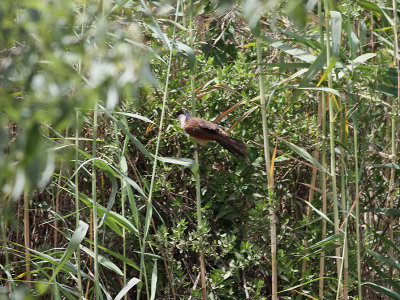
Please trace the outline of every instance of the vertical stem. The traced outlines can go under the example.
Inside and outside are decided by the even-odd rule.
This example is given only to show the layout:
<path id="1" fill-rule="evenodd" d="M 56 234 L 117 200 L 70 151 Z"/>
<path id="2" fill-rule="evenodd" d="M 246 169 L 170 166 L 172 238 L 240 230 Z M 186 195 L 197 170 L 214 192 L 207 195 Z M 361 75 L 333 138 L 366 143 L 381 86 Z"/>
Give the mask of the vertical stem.
<path id="1" fill-rule="evenodd" d="M 58 226 L 59 206 L 60 190 L 62 174 L 63 165 L 63 161 L 61 161 L 60 166 L 60 170 L 58 176 L 59 174 L 58 181 L 56 191 L 55 203 L 54 207 L 55 215 L 54 227 L 57 228 L 54 230 L 53 239 L 53 245 L 56 249 L 58 242 L 58 230 Z"/>
<path id="2" fill-rule="evenodd" d="M 321 152 L 321 163 L 323 167 L 326 167 L 326 103 L 326 97 L 325 92 L 321 92 L 320 98 L 321 104 L 321 135 L 322 139 Z M 324 285 L 325 263 L 325 252 L 323 251 L 320 256 L 319 289 L 319 298 L 323 299 L 324 289 Z M 327 210 L 327 206 L 326 183 L 326 172 L 322 172 L 321 180 L 322 200 L 322 211 L 326 216 Z M 319 28 L 319 33 L 320 43 L 323 43 L 324 40 L 323 25 L 322 0 L 319 0 L 318 3 Z M 322 221 L 321 236 L 321 240 L 325 240 L 326 237 L 327 225 L 326 221 L 323 217 Z"/>
<path id="3" fill-rule="evenodd" d="M 5 197 L 1 197 L 0 200 L 4 206 L 0 207 L 2 208 L 2 212 L 0 214 L 1 235 L 1 236 L 3 243 L 3 251 L 5 259 L 5 269 L 9 269 L 10 267 L 9 261 L 10 261 L 9 257 L 9 253 L 7 241 L 7 220 L 8 222 L 7 216 L 8 204 L 9 206 L 8 200 L 5 199 Z M 9 289 L 9 293 L 13 293 L 13 282 L 9 280 L 8 285 Z"/>
<path id="4" fill-rule="evenodd" d="M 354 117 L 353 121 L 354 133 L 354 142 L 355 164 L 355 191 L 356 211 L 356 237 L 357 259 L 357 270 L 358 300 L 362 300 L 362 296 L 361 281 L 362 280 L 361 275 L 360 242 L 360 221 L 359 202 L 358 198 L 359 190 L 359 180 L 358 157 L 358 127 L 356 118 Z"/>
<path id="5" fill-rule="evenodd" d="M 30 257 L 30 253 L 29 249 L 30 245 L 30 229 L 29 208 L 29 201 L 27 188 L 24 193 L 24 242 L 25 250 L 26 270 L 26 274 L 25 279 L 26 277 L 27 285 L 30 286 L 31 284 L 31 278 Z"/>
<path id="6" fill-rule="evenodd" d="M 321 135 L 323 136 L 323 140 L 321 148 L 321 162 L 322 166 L 326 167 L 327 163 L 326 162 L 326 138 L 325 140 L 326 132 L 326 95 L 323 91 L 321 94 L 321 102 L 322 100 L 321 107 L 322 114 L 321 131 Z M 323 299 L 324 289 L 324 279 L 323 279 L 325 272 L 325 251 L 322 251 L 320 257 L 319 290 L 319 298 Z M 326 216 L 327 210 L 327 205 L 326 176 L 326 172 L 322 172 L 321 180 L 322 200 L 322 211 Z M 327 223 L 325 219 L 322 219 L 321 240 L 326 240 Z"/>
<path id="7" fill-rule="evenodd" d="M 202 232 L 202 226 L 203 228 L 202 219 L 201 190 L 200 177 L 199 161 L 198 146 L 196 142 L 194 142 L 195 149 L 194 154 L 194 158 L 196 166 L 198 166 L 194 173 L 196 184 L 196 200 L 198 229 L 200 241 L 200 250 L 199 256 L 200 266 L 201 282 L 202 296 L 203 300 L 207 300 L 206 279 L 205 261 L 204 254 L 204 240 Z M 195 75 L 196 71 L 195 66 L 190 73 L 191 92 L 192 108 L 192 115 L 196 117 L 196 107 L 195 84 Z M 193 22 L 193 0 L 190 1 L 189 39 L 190 47 L 194 47 Z"/>
<path id="8" fill-rule="evenodd" d="M 340 292 L 343 292 L 342 299 L 348 299 L 348 240 L 347 230 L 348 224 L 347 213 L 348 205 L 346 185 L 346 178 L 348 177 L 345 173 L 345 148 L 341 145 L 346 145 L 347 137 L 346 138 L 347 116 L 347 109 L 345 109 L 341 112 L 342 118 L 341 117 L 342 123 L 340 124 L 341 128 L 341 135 L 340 158 L 340 189 L 341 201 L 342 213 L 343 219 L 345 223 L 345 227 L 343 241 L 343 245 L 342 260 L 340 265 L 339 282 L 343 279 L 343 290 L 337 289 L 337 298 Z M 343 103 L 340 104 L 343 105 Z M 337 286 L 340 287 L 340 285 Z"/>
<path id="9" fill-rule="evenodd" d="M 76 109 L 76 120 L 75 143 L 75 173 L 76 171 L 75 178 L 75 212 L 76 228 L 78 228 L 80 219 L 79 210 L 79 178 L 78 174 L 79 174 L 78 170 L 79 166 L 79 111 L 80 110 Z M 78 246 L 77 253 L 77 277 L 78 289 L 79 298 L 80 300 L 83 296 L 83 291 L 81 273 L 81 266 L 80 249 Z"/>
<path id="10" fill-rule="evenodd" d="M 339 224 L 338 201 L 337 192 L 336 169 L 335 144 L 334 126 L 335 122 L 334 106 L 334 101 L 333 96 L 329 93 L 329 127 L 330 149 L 330 170 L 332 189 L 332 196 L 334 216 L 334 230 L 335 234 L 339 234 Z M 330 35 L 330 16 L 328 4 L 328 0 L 324 0 L 325 17 L 326 31 L 326 36 L 327 62 L 328 66 L 331 60 Z M 340 247 L 336 247 L 336 252 L 337 260 L 336 258 L 337 273 L 339 278 L 340 270 L 340 256 L 341 252 Z M 328 87 L 332 89 L 332 74 L 333 73 L 329 72 L 328 77 Z M 340 282 L 337 283 L 340 285 Z"/>
<path id="11" fill-rule="evenodd" d="M 277 290 L 278 292 L 277 283 L 277 258 L 276 256 L 277 252 L 276 229 L 276 219 L 274 206 L 273 181 L 273 170 L 271 169 L 270 154 L 269 150 L 270 148 L 269 144 L 268 129 L 266 118 L 266 110 L 265 91 L 263 71 L 262 64 L 262 50 L 260 40 L 260 38 L 256 38 L 256 42 L 258 65 L 259 77 L 260 95 L 263 132 L 264 150 L 264 156 L 266 167 L 267 178 L 268 184 L 268 196 L 269 202 L 270 224 L 271 246 L 272 284 L 272 300 L 278 300 Z"/>
<path id="12" fill-rule="evenodd" d="M 97 161 L 93 160 L 92 167 L 92 190 L 93 212 L 93 228 L 94 250 L 94 274 L 95 278 L 94 282 L 95 286 L 95 296 L 96 300 L 100 298 L 99 272 L 98 261 L 98 236 L 97 203 L 96 166 L 96 162 Z M 92 157 L 95 159 L 97 154 L 96 152 L 97 144 L 97 131 L 98 123 L 97 125 L 98 113 L 98 103 L 96 98 L 94 106 L 93 129 Z"/>
<path id="13" fill-rule="evenodd" d="M 396 109 L 394 97 L 392 104 L 393 114 L 391 120 L 391 150 L 393 158 L 392 163 L 396 163 L 397 148 L 399 141 L 396 141 L 397 127 L 395 119 L 396 113 L 398 117 L 400 113 L 400 67 L 399 56 L 398 35 L 397 28 L 398 24 L 397 15 L 397 0 L 392 0 L 393 12 L 393 19 L 394 23 L 393 30 L 395 47 L 394 51 L 395 55 L 394 57 L 394 61 L 397 68 L 397 77 L 398 81 L 397 92 L 397 96 L 398 104 Z M 394 206 L 395 192 L 395 169 L 392 167 L 389 185 L 389 206 L 392 210 Z M 393 233 L 393 224 L 394 220 L 392 214 L 389 217 L 389 230 L 390 240 L 395 243 Z M 393 274 L 393 269 L 394 268 L 390 267 L 389 274 L 389 278 L 392 278 Z M 391 257 L 394 257 L 394 252 L 393 247 L 390 247 L 390 251 Z"/>
<path id="14" fill-rule="evenodd" d="M 120 168 L 123 174 L 127 175 L 127 167 L 125 157 L 125 152 L 128 141 L 128 138 L 125 138 L 123 147 L 121 150 L 118 134 L 117 125 L 115 122 L 114 127 L 115 143 L 118 149 L 119 163 Z M 125 179 L 121 179 L 121 199 L 122 215 L 125 219 L 125 202 L 127 195 L 127 188 Z M 122 229 L 122 242 L 123 256 L 126 257 L 126 230 L 124 226 Z M 127 265 L 125 261 L 123 263 L 123 286 L 126 286 L 127 282 Z M 125 300 L 128 298 L 126 294 L 124 297 Z"/>
<path id="15" fill-rule="evenodd" d="M 346 178 L 345 171 L 345 151 L 343 147 L 340 147 L 341 152 L 340 153 L 340 162 L 341 166 L 340 175 L 341 200 L 342 210 L 343 219 L 345 223 L 345 227 L 343 256 L 343 260 L 341 264 L 341 269 L 339 277 L 340 279 L 343 273 L 343 299 L 348 299 L 348 257 L 347 224 L 347 220 L 346 216 L 347 212 L 347 198 L 345 178 Z M 345 144 L 345 140 L 346 139 L 342 138 L 342 143 Z M 345 124 L 341 125 L 345 127 Z M 343 133 L 342 132 L 344 138 L 344 131 Z"/>
<path id="16" fill-rule="evenodd" d="M 79 164 L 79 110 L 80 109 L 76 108 L 76 120 L 75 145 L 76 149 L 75 154 L 75 173 L 76 171 L 75 178 L 75 208 L 76 228 L 78 228 L 80 219 L 79 208 L 79 174 L 78 170 Z M 83 299 L 83 287 L 81 273 L 81 263 L 80 248 L 78 248 L 77 253 L 77 278 L 79 299 Z M 82 17 L 81 36 L 83 36 L 85 28 L 86 0 L 85 0 L 83 4 Z M 77 68 L 78 73 L 81 73 L 82 67 L 82 61 L 79 57 L 78 70 Z"/>
<path id="17" fill-rule="evenodd" d="M 169 83 L 172 61 L 173 51 L 175 42 L 176 30 L 176 25 L 174 24 L 172 40 L 168 63 L 167 74 L 165 83 L 160 122 L 160 126 L 157 138 L 156 148 L 154 156 L 152 174 L 147 202 L 146 207 L 146 216 L 144 230 L 143 239 L 141 249 L 141 255 L 140 272 L 139 279 L 141 280 L 145 266 L 144 263 L 144 254 L 146 245 L 146 241 L 149 228 L 152 217 L 152 194 L 153 192 L 158 160 L 160 143 L 163 127 L 165 115 L 165 109 L 168 97 L 168 91 Z M 175 20 L 175 24 L 177 23 L 178 13 L 179 12 L 180 0 L 178 0 L 176 7 Z M 138 285 L 137 299 L 140 299 L 141 290 L 141 286 Z M 146 283 L 147 298 L 149 298 L 148 287 Z"/>
<path id="18" fill-rule="evenodd" d="M 310 184 L 311 186 L 309 193 L 308 200 L 309 203 L 313 203 L 312 202 L 314 198 L 314 193 L 316 185 L 317 174 L 317 170 L 316 166 L 313 166 L 312 171 L 312 175 Z M 319 151 L 320 135 L 317 135 L 317 137 L 315 143 L 315 148 L 313 157 L 317 162 L 319 159 Z M 321 126 L 321 117 L 322 115 L 321 98 L 318 105 L 318 126 Z M 302 277 L 304 280 L 306 270 L 307 268 L 307 260 L 304 258 L 302 262 Z M 307 224 L 310 223 L 311 219 L 311 207 L 307 206 L 306 216 Z M 304 247 L 306 250 L 309 246 L 309 243 L 307 237 L 304 241 Z M 308 224 L 306 227 L 306 231 L 308 234 L 309 230 Z"/>

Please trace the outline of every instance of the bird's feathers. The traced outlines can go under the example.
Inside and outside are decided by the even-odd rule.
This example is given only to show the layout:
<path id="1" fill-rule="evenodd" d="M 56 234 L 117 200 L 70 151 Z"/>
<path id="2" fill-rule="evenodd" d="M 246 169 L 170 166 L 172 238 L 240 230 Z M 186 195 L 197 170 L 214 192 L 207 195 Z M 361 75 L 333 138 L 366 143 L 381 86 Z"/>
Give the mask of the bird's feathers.
<path id="1" fill-rule="evenodd" d="M 185 132 L 195 139 L 198 143 L 202 145 L 206 145 L 208 141 L 215 141 L 232 153 L 240 156 L 245 157 L 247 148 L 246 144 L 242 142 L 230 137 L 222 130 L 215 124 L 209 121 L 191 116 L 186 110 L 180 110 L 177 114 L 180 121 L 181 125 Z"/>

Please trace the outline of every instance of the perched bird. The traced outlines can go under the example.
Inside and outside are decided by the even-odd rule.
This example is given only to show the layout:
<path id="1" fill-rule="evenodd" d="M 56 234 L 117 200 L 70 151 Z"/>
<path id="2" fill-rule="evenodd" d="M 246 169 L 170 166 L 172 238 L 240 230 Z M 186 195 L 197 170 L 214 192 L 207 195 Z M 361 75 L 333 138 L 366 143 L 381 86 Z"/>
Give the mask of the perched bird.
<path id="1" fill-rule="evenodd" d="M 179 119 L 181 126 L 187 134 L 191 136 L 195 141 L 204 146 L 210 141 L 215 141 L 230 152 L 245 158 L 247 148 L 246 144 L 240 141 L 230 137 L 226 135 L 226 133 L 215 124 L 209 121 L 205 120 L 201 118 L 193 117 L 190 113 L 183 109 L 179 111 L 174 115 Z"/>

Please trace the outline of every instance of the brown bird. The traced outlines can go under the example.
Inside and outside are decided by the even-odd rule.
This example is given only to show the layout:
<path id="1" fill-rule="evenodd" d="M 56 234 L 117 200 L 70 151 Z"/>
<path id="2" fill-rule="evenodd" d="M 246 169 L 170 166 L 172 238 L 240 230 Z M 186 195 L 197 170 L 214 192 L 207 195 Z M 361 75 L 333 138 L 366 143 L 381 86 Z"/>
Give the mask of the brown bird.
<path id="1" fill-rule="evenodd" d="M 186 110 L 182 109 L 175 114 L 178 118 L 182 127 L 186 133 L 190 135 L 195 141 L 204 146 L 210 141 L 215 141 L 230 152 L 245 158 L 247 148 L 246 144 L 240 141 L 230 137 L 226 135 L 226 133 L 215 124 L 209 121 L 205 120 L 201 118 L 194 117 L 187 112 Z"/>

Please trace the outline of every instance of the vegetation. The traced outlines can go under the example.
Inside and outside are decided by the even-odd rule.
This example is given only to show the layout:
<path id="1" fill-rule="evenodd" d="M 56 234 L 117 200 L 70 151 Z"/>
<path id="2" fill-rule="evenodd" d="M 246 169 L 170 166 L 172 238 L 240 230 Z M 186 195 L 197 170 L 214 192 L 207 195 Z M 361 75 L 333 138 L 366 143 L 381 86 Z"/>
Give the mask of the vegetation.
<path id="1" fill-rule="evenodd" d="M 246 0 L 242 1 L 160 1 L 21 0 L 16 2 L 0 0 L 0 162 L 1 214 L 0 299 L 40 298 L 49 299 L 266 299 L 400 299 L 399 230 L 399 147 L 400 85 L 397 0 L 367 1 Z M 214 143 L 199 148 L 182 130 L 173 113 L 183 108 L 215 123 L 248 146 L 247 159 L 236 157 Z"/>

